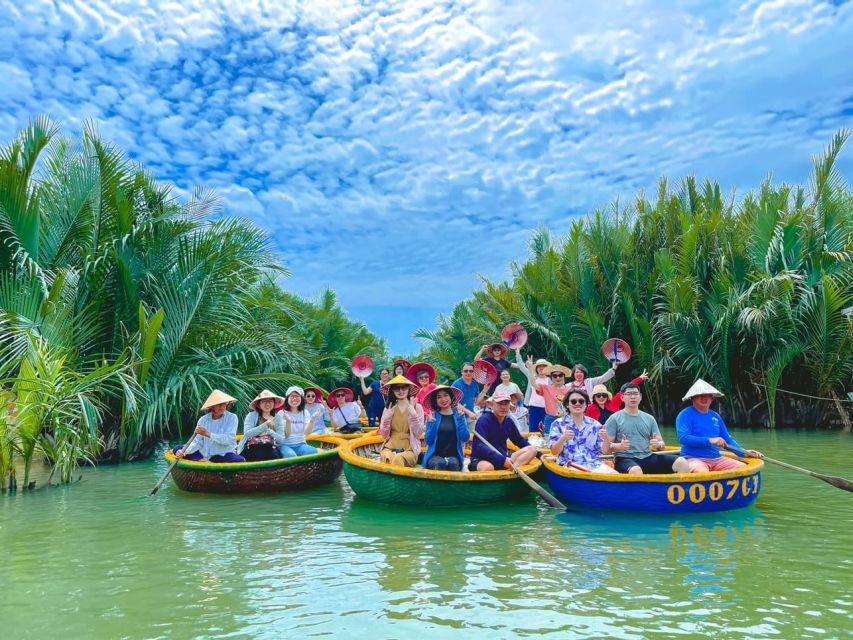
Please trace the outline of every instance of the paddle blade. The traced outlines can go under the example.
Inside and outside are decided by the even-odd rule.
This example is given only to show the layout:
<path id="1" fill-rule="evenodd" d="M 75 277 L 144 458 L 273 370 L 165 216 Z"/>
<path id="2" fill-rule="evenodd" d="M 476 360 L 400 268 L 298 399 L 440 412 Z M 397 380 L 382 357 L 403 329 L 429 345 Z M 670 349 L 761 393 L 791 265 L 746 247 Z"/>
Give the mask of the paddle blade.
<path id="1" fill-rule="evenodd" d="M 849 492 L 853 492 L 853 482 L 844 478 L 836 476 L 830 476 L 816 473 L 812 473 L 813 476 L 824 481 L 831 485 Z"/>

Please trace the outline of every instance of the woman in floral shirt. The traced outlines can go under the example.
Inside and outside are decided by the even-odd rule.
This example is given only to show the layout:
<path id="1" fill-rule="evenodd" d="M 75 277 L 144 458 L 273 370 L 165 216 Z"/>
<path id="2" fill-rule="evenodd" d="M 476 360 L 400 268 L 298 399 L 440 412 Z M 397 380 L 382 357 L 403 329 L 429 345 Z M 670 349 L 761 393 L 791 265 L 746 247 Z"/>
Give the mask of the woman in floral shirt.
<path id="1" fill-rule="evenodd" d="M 557 463 L 563 466 L 570 466 L 570 463 L 582 466 L 592 472 L 601 473 L 616 473 L 615 470 L 602 463 L 599 459 L 599 453 L 610 454 L 610 444 L 604 429 L 598 421 L 585 415 L 589 400 L 587 395 L 583 390 L 575 389 L 567 393 L 563 401 L 568 414 L 554 421 L 551 426 L 549 438 L 551 453 L 557 456 Z"/>

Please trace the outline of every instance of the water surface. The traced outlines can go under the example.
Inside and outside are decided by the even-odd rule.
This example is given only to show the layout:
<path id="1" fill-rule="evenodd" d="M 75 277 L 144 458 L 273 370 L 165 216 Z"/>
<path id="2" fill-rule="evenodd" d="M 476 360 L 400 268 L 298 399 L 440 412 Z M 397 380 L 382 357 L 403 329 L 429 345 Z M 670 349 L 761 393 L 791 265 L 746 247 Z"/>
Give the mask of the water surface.
<path id="1" fill-rule="evenodd" d="M 533 499 L 492 507 L 432 510 L 376 505 L 354 497 L 343 479 L 333 485 L 303 493 L 253 497 L 200 495 L 181 492 L 169 481 L 154 499 L 144 497 L 166 466 L 161 460 L 88 470 L 79 484 L 0 499 L 0 588 L 0 634 L 5 638 L 283 638 L 299 637 L 408 638 L 614 637 L 853 638 L 853 495 L 819 481 L 768 465 L 757 505 L 740 511 L 680 517 L 573 511 L 561 515 Z M 772 456 L 821 471 L 851 477 L 852 438 L 843 434 L 737 431 L 736 438 Z"/>

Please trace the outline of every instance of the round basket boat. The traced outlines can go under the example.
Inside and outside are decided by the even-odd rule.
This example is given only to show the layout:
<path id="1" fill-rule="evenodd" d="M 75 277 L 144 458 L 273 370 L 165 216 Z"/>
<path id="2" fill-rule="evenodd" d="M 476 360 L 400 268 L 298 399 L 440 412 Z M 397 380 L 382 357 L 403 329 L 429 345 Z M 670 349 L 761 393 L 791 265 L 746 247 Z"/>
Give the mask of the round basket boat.
<path id="1" fill-rule="evenodd" d="M 599 509 L 671 513 L 692 513 L 722 511 L 747 507 L 755 501 L 761 490 L 761 474 L 764 464 L 760 459 L 748 458 L 739 459 L 747 465 L 734 470 L 691 474 L 656 474 L 640 475 L 618 474 L 596 474 L 563 467 L 551 459 L 545 459 L 543 463 L 549 484 L 559 499 L 568 503 Z M 664 453 L 676 453 L 678 448 L 670 448 Z"/>
<path id="2" fill-rule="evenodd" d="M 343 467 L 337 451 L 343 441 L 333 435 L 311 435 L 306 438 L 307 443 L 318 448 L 317 454 L 256 462 L 226 463 L 214 463 L 202 461 L 178 461 L 171 475 L 178 487 L 187 491 L 209 493 L 264 493 L 299 490 L 333 482 L 340 474 Z M 164 456 L 168 464 L 175 461 L 174 455 L 169 449 Z"/>
<path id="3" fill-rule="evenodd" d="M 379 452 L 383 440 L 382 436 L 366 436 L 360 439 L 347 441 L 340 447 L 340 455 L 344 464 L 344 474 L 350 486 L 359 497 L 384 503 L 414 505 L 428 507 L 450 507 L 504 502 L 525 496 L 531 489 L 516 475 L 510 471 L 474 472 L 465 471 L 455 472 L 429 470 L 419 467 L 411 468 L 379 462 Z M 522 467 L 528 475 L 534 474 L 542 464 L 537 458 Z"/>

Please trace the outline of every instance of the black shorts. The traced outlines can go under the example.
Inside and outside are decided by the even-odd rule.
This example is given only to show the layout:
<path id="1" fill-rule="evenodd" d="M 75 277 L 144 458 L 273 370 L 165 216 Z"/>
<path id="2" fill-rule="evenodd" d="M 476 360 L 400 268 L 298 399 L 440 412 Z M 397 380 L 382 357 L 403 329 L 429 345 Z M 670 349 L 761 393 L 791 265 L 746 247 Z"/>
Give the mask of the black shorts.
<path id="1" fill-rule="evenodd" d="M 669 474 L 673 473 L 672 467 L 679 456 L 671 454 L 653 454 L 643 458 L 621 457 L 615 457 L 615 469 L 620 473 L 628 473 L 629 469 L 634 466 L 639 466 L 642 470 L 644 474 Z"/>
<path id="2" fill-rule="evenodd" d="M 468 470 L 473 472 L 477 471 L 477 466 L 481 459 L 473 458 L 471 458 L 469 462 L 468 469 Z"/>

